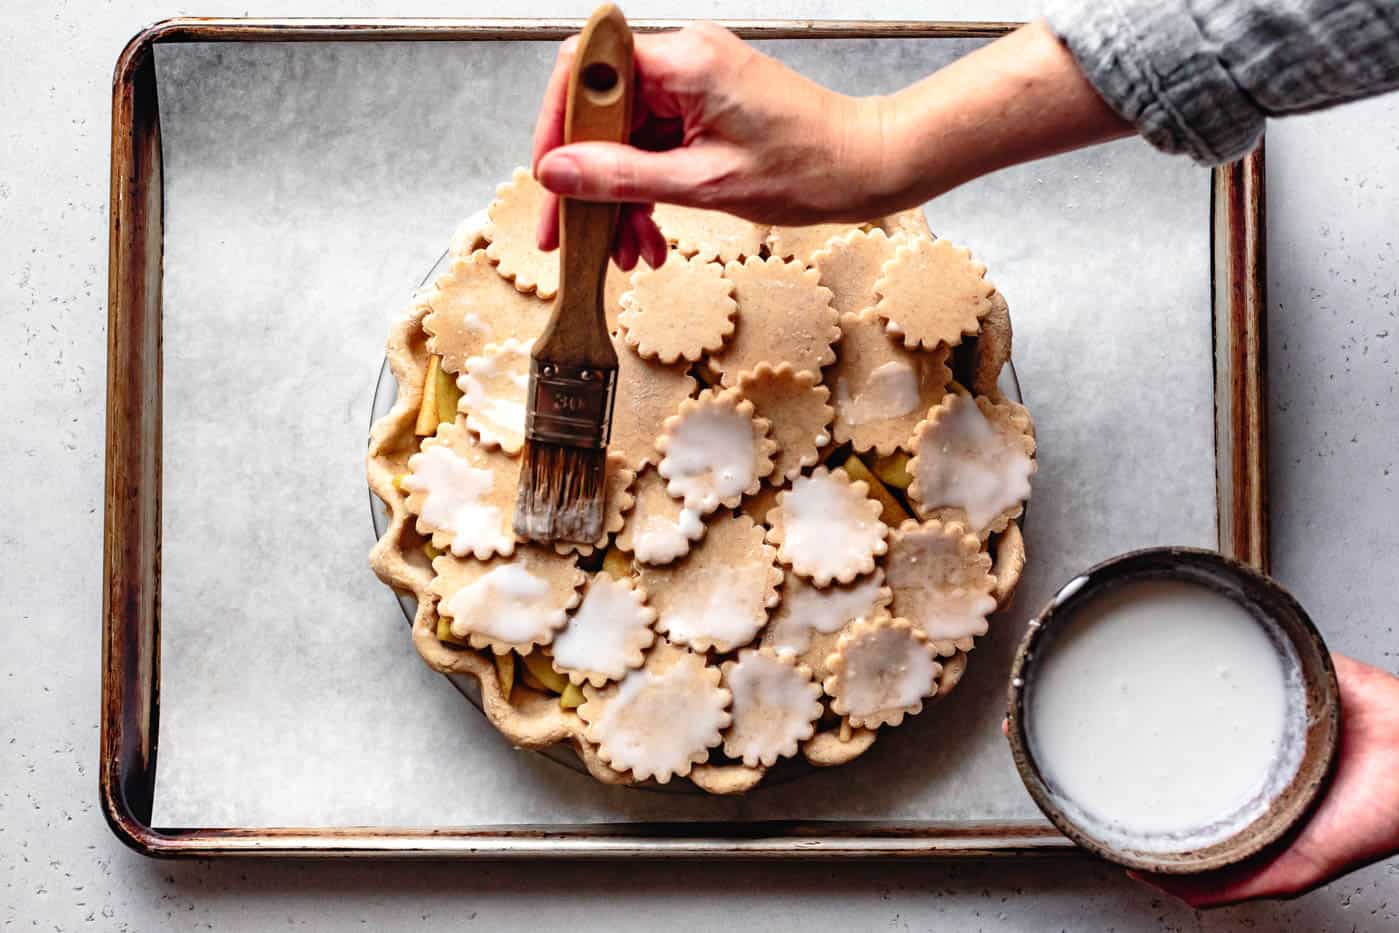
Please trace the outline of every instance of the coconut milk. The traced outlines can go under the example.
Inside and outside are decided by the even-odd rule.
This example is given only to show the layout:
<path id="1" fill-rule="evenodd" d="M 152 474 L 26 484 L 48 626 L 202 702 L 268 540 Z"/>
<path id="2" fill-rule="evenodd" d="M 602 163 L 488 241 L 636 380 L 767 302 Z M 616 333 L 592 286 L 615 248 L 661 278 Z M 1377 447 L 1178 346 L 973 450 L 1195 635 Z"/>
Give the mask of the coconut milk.
<path id="1" fill-rule="evenodd" d="M 1297 654 L 1282 633 L 1232 600 L 1199 584 L 1165 580 L 1129 582 L 1083 602 L 1040 649 L 1024 702 L 1029 748 L 1060 807 L 1085 831 L 1110 845 L 1164 853 L 1206 846 L 1230 836 L 1260 815 L 1296 772 L 1302 756 L 1305 725 L 1305 696 Z"/>

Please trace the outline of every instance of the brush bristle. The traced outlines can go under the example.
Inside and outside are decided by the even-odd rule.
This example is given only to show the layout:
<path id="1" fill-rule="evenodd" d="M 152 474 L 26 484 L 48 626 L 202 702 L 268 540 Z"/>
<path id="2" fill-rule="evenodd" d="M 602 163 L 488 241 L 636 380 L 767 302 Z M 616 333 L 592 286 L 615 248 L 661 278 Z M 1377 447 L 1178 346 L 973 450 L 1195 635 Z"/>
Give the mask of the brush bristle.
<path id="1" fill-rule="evenodd" d="M 523 539 L 544 542 L 562 541 L 594 545 L 602 536 L 606 493 L 606 450 L 557 445 L 528 441 L 525 446 L 514 517 L 514 532 Z"/>

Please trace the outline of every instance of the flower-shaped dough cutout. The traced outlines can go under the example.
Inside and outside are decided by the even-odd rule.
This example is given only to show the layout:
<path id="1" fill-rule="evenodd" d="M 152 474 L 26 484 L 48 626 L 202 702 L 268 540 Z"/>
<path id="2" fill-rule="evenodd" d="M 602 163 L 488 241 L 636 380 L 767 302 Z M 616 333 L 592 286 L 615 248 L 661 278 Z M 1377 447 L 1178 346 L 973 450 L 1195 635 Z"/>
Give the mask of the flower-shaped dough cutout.
<path id="1" fill-rule="evenodd" d="M 609 334 L 616 334 L 620 325 L 619 319 L 622 309 L 621 298 L 631 287 L 631 273 L 623 271 L 616 265 L 615 261 L 611 261 L 608 265 L 604 281 L 603 299 L 605 320 Z"/>
<path id="2" fill-rule="evenodd" d="M 460 222 L 453 233 L 449 245 L 449 255 L 454 258 L 468 256 L 476 250 L 485 248 L 487 244 L 484 235 L 484 231 L 489 221 L 486 209 L 481 209 Z"/>
<path id="3" fill-rule="evenodd" d="M 619 455 L 609 451 L 606 461 L 604 518 L 602 535 L 593 544 L 559 541 L 554 543 L 555 550 L 561 554 L 575 553 L 584 556 L 591 555 L 595 549 L 607 547 L 610 536 L 618 532 L 625 526 L 627 513 L 633 508 L 636 500 L 632 488 L 636 479 L 636 473 L 625 465 L 625 460 Z"/>
<path id="4" fill-rule="evenodd" d="M 428 336 L 428 351 L 441 356 L 443 369 L 451 373 L 461 373 L 467 358 L 480 353 L 490 344 L 514 339 L 530 343 L 541 334 L 552 310 L 552 305 L 532 294 L 521 293 L 499 274 L 483 249 L 455 259 L 446 273 L 438 278 L 422 299 L 432 309 L 422 322 Z"/>
<path id="5" fill-rule="evenodd" d="M 772 473 L 776 445 L 768 436 L 769 422 L 755 415 L 754 405 L 736 389 L 708 390 L 695 399 L 683 402 L 678 413 L 667 419 L 655 446 L 661 455 L 658 471 L 667 481 L 670 495 L 683 499 L 685 506 L 705 516 L 720 506 L 736 508 L 744 495 L 757 492 L 763 478 Z"/>
<path id="6" fill-rule="evenodd" d="M 681 359 L 693 362 L 700 360 L 704 354 L 718 350 L 733 331 L 737 305 L 732 296 L 734 285 L 724 277 L 722 266 L 696 257 L 688 259 L 678 252 L 670 251 L 663 265 L 655 269 L 641 268 L 632 275 L 631 289 L 620 298 L 623 308 L 619 320 L 625 340 L 639 355 L 669 364 Z"/>
<path id="7" fill-rule="evenodd" d="M 926 634 L 938 654 L 947 656 L 973 648 L 973 639 L 988 632 L 988 617 L 996 608 L 991 556 L 981 549 L 981 540 L 961 523 L 932 520 L 924 523 L 908 520 L 891 534 L 885 565 L 888 583 L 893 593 L 892 614 L 907 619 Z"/>
<path id="8" fill-rule="evenodd" d="M 917 426 L 912 440 L 913 456 L 907 467 L 912 479 L 907 493 L 921 516 L 960 520 L 983 539 L 992 533 L 1003 531 L 1011 520 L 1019 516 L 1030 493 L 1030 478 L 1036 472 L 1034 430 L 1027 411 L 1018 404 L 954 394 L 928 413 L 927 419 Z"/>
<path id="9" fill-rule="evenodd" d="M 465 415 L 466 426 L 475 433 L 480 443 L 488 447 L 497 446 L 512 456 L 519 453 L 524 443 L 524 426 L 532 344 L 515 339 L 509 339 L 501 343 L 487 345 L 480 354 L 466 358 L 457 385 L 462 394 L 458 402 L 458 410 Z"/>
<path id="10" fill-rule="evenodd" d="M 986 267 L 972 259 L 970 251 L 952 244 L 945 239 L 932 240 L 917 236 L 898 246 L 892 259 L 885 263 L 875 287 L 879 300 L 875 306 L 878 314 L 887 321 L 887 333 L 902 338 L 907 347 L 933 349 L 940 344 L 955 346 L 966 336 L 977 332 L 981 319 L 991 311 L 995 286 L 985 279 Z"/>
<path id="11" fill-rule="evenodd" d="M 567 612 L 580 602 L 578 590 L 586 578 L 573 561 L 542 548 L 524 545 L 511 557 L 480 561 L 441 555 L 432 562 L 436 575 L 428 590 L 439 598 L 438 613 L 449 622 L 451 633 L 478 649 L 490 648 L 495 654 L 505 654 L 513 650 L 526 655 L 537 645 L 547 645 L 566 622 Z"/>
<path id="12" fill-rule="evenodd" d="M 812 263 L 818 271 L 821 284 L 832 291 L 832 304 L 840 314 L 858 314 L 874 306 L 879 299 L 874 290 L 884 264 L 893 257 L 898 246 L 908 239 L 908 234 L 895 234 L 892 238 L 882 229 L 876 228 L 868 231 L 856 230 L 830 241 L 812 257 Z"/>
<path id="13" fill-rule="evenodd" d="M 780 758 L 796 755 L 800 743 L 813 735 L 815 722 L 822 715 L 821 688 L 813 682 L 810 669 L 788 658 L 781 658 L 769 650 L 746 649 L 734 660 L 722 664 L 723 683 L 732 695 L 732 722 L 724 737 L 724 753 L 730 757 L 742 760 L 748 767 L 771 766 Z"/>
<path id="14" fill-rule="evenodd" d="M 486 253 L 497 266 L 500 275 L 513 282 L 516 289 L 522 292 L 532 292 L 546 301 L 556 296 L 559 279 L 559 256 L 557 252 L 543 252 L 536 246 L 536 229 L 543 210 L 547 193 L 526 168 L 516 167 L 510 181 L 498 187 L 495 200 L 488 209 L 488 222 L 482 233 L 488 242 Z"/>
<path id="15" fill-rule="evenodd" d="M 656 439 L 661 433 L 666 422 L 696 390 L 698 383 L 681 365 L 668 366 L 657 361 L 644 359 L 614 336 L 619 359 L 616 396 L 619 402 L 614 409 L 609 450 L 622 456 L 628 467 L 636 472 L 660 460 L 656 447 Z"/>
<path id="16" fill-rule="evenodd" d="M 897 726 L 906 715 L 915 715 L 921 711 L 923 699 L 936 694 L 941 668 L 925 635 L 907 620 L 899 618 L 883 618 L 872 620 L 857 620 L 840 638 L 835 653 L 827 660 L 830 672 L 823 687 L 832 698 L 832 710 L 848 718 L 852 727 L 873 728 L 883 725 Z"/>
<path id="17" fill-rule="evenodd" d="M 872 572 L 849 584 L 817 587 L 791 571 L 787 571 L 782 588 L 782 601 L 773 611 L 768 624 L 761 634 L 759 645 L 808 666 L 819 684 L 829 673 L 825 661 L 835 649 L 840 633 L 857 619 L 888 617 L 893 594 L 885 584 L 883 569 Z"/>
<path id="18" fill-rule="evenodd" d="M 888 528 L 880 518 L 882 504 L 868 496 L 869 485 L 861 480 L 852 481 L 843 468 L 829 470 L 822 465 L 809 475 L 797 477 L 789 488 L 778 495 L 778 508 L 769 512 L 768 541 L 778 546 L 778 560 L 819 587 L 828 585 L 834 580 L 845 584 L 874 569 L 876 557 L 886 552 Z"/>
<path id="19" fill-rule="evenodd" d="M 610 680 L 621 679 L 628 671 L 642 666 L 645 651 L 656 639 L 652 626 L 657 612 L 646 604 L 646 594 L 629 579 L 617 579 L 603 571 L 591 577 L 581 602 L 552 643 L 552 664 L 555 670 L 567 676 L 576 686 L 587 682 L 598 688 Z"/>
<path id="20" fill-rule="evenodd" d="M 666 565 L 688 553 L 693 543 L 703 537 L 705 530 L 703 519 L 697 511 L 690 509 L 667 492 L 667 483 L 654 468 L 648 468 L 638 479 L 635 491 L 635 504 L 615 541 L 620 550 L 632 554 L 635 560 L 643 564 Z"/>
<path id="21" fill-rule="evenodd" d="M 812 265 L 814 255 L 828 245 L 832 239 L 862 229 L 857 225 L 842 223 L 826 223 L 806 226 L 772 226 L 765 241 L 770 254 L 781 259 L 794 259 L 806 265 Z"/>
<path id="22" fill-rule="evenodd" d="M 586 725 L 585 738 L 597 747 L 598 756 L 616 771 L 629 771 L 638 781 L 653 778 L 664 785 L 674 776 L 686 776 L 694 765 L 707 761 L 711 749 L 722 743 L 722 731 L 731 724 L 729 691 L 721 686 L 721 673 L 693 652 L 661 642 L 652 647 L 642 667 L 627 674 L 621 681 L 602 687 L 584 686 L 585 701 L 577 710 Z"/>
<path id="23" fill-rule="evenodd" d="M 825 377 L 833 389 L 834 422 L 832 432 L 837 443 L 850 442 L 858 452 L 874 450 L 881 455 L 891 454 L 907 443 L 915 427 L 943 397 L 953 376 L 947 364 L 949 353 L 945 347 L 931 353 L 911 352 L 889 338 L 873 308 L 858 314 L 845 314 L 840 319 L 841 336 L 837 359 Z"/>
<path id="24" fill-rule="evenodd" d="M 639 580 L 658 614 L 656 628 L 674 643 L 685 644 L 697 650 L 730 651 L 751 642 L 766 622 L 769 609 L 778 604 L 782 571 L 775 565 L 776 549 L 764 543 L 764 530 L 746 516 L 724 513 L 710 522 L 705 537 L 685 558 L 667 566 L 638 565 Z"/>
<path id="25" fill-rule="evenodd" d="M 770 422 L 770 434 L 776 445 L 774 475 L 780 482 L 794 478 L 806 467 L 818 462 L 821 449 L 831 443 L 830 426 L 835 411 L 827 402 L 831 391 L 821 384 L 818 376 L 808 371 L 798 371 L 789 363 L 784 362 L 775 367 L 765 362 L 740 376 L 738 387 L 742 395 L 754 404 L 757 416 Z"/>
<path id="26" fill-rule="evenodd" d="M 513 514 L 520 463 L 497 450 L 489 449 L 475 441 L 460 422 L 440 424 L 436 436 L 423 440 L 422 449 L 408 460 L 409 472 L 401 482 L 409 494 L 406 501 L 407 509 L 417 516 L 417 530 L 430 536 L 434 546 L 460 557 L 470 554 L 483 561 L 495 554 L 508 556 L 514 552 Z"/>
<path id="27" fill-rule="evenodd" d="M 724 274 L 735 286 L 734 296 L 739 308 L 736 328 L 722 349 L 709 357 L 710 367 L 720 375 L 723 386 L 735 386 L 741 374 L 756 368 L 760 363 L 790 362 L 796 370 L 816 373 L 835 360 L 834 342 L 839 338 L 838 315 L 830 302 L 831 292 L 819 283 L 819 274 L 796 261 L 750 258 L 746 262 L 728 262 Z"/>
<path id="28" fill-rule="evenodd" d="M 662 234 L 684 257 L 695 256 L 706 261 L 718 260 L 725 262 L 759 254 L 766 234 L 766 228 L 726 213 L 657 202 L 652 215 Z"/>

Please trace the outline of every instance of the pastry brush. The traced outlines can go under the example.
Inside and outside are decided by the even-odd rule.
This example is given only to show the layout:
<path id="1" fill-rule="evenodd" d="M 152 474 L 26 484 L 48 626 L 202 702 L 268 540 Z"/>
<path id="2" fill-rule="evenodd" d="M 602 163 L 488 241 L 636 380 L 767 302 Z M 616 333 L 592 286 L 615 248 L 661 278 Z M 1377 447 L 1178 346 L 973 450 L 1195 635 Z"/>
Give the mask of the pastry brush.
<path id="1" fill-rule="evenodd" d="M 609 439 L 619 360 L 607 329 L 603 301 L 603 284 L 619 213 L 617 204 L 562 198 L 559 204 L 559 285 L 550 319 L 533 347 L 527 399 L 524 452 L 514 515 L 514 533 L 527 540 L 595 543 L 602 535 L 606 490 L 606 447 Z M 595 11 L 580 35 L 567 90 L 563 142 L 598 141 L 626 142 L 630 130 L 633 93 L 633 40 L 625 19 L 616 7 L 608 3 Z"/>

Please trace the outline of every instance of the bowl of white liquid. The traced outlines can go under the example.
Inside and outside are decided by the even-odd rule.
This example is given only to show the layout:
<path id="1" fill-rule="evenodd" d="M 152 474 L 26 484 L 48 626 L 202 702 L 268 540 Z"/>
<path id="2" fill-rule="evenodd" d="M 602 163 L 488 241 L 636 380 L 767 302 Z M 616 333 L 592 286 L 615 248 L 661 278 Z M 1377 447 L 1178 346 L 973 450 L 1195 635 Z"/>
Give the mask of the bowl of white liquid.
<path id="1" fill-rule="evenodd" d="M 1029 627 L 1013 662 L 1007 732 L 1017 767 L 1035 803 L 1058 828 L 1082 847 L 1125 866 L 1154 872 L 1189 873 L 1212 870 L 1242 861 L 1283 838 L 1306 815 L 1330 776 L 1340 731 L 1340 706 L 1335 674 L 1324 642 L 1300 605 L 1270 578 L 1212 551 L 1159 547 L 1130 553 L 1098 565 L 1065 585 Z"/>

